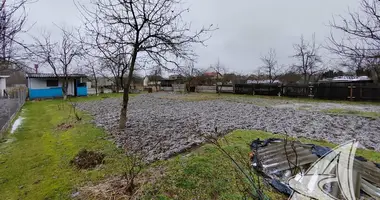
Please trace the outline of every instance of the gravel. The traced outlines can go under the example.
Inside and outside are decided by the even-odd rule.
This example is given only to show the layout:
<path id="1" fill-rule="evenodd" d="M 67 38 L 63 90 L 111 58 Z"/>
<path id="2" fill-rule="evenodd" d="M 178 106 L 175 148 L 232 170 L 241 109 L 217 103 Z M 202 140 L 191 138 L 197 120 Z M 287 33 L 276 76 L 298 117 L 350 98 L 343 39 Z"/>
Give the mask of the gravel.
<path id="1" fill-rule="evenodd" d="M 261 130 L 276 133 L 286 133 L 294 137 L 305 137 L 313 139 L 322 139 L 339 144 L 354 139 L 358 139 L 363 147 L 380 151 L 380 120 L 354 116 L 332 115 L 314 111 L 304 110 L 298 110 L 291 108 L 280 108 L 265 106 L 259 106 L 249 103 L 240 103 L 222 100 L 189 102 L 178 100 L 159 98 L 154 94 L 144 94 L 130 99 L 127 127 L 124 133 L 117 130 L 121 99 L 110 98 L 98 101 L 80 103 L 78 107 L 92 114 L 96 124 L 110 132 L 118 146 L 126 146 L 133 149 L 141 149 L 149 155 L 145 158 L 149 161 L 164 159 L 198 145 L 203 142 L 201 133 L 213 133 L 215 125 L 221 135 L 236 129 Z"/>

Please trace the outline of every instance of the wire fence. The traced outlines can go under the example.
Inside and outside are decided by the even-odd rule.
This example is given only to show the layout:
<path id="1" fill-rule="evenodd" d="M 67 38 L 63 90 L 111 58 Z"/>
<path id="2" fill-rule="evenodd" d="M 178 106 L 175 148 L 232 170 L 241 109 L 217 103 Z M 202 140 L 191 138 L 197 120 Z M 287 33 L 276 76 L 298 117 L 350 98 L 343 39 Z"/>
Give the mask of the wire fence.
<path id="1" fill-rule="evenodd" d="M 28 95 L 28 91 L 26 87 L 19 86 L 19 87 L 8 88 L 4 90 L 2 96 L 0 96 L 0 137 L 3 137 L 4 134 L 8 129 L 11 123 L 14 119 L 17 114 L 25 103 L 26 100 Z"/>

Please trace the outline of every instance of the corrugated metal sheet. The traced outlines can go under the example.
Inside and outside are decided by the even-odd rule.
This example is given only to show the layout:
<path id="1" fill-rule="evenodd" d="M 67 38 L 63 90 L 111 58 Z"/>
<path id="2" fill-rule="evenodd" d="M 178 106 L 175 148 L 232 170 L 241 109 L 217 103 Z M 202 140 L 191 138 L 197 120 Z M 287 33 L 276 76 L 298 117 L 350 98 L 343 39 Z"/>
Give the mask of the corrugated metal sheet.
<path id="1" fill-rule="evenodd" d="M 291 142 L 278 141 L 269 143 L 267 146 L 257 148 L 257 150 L 253 150 L 253 154 L 256 158 L 253 166 L 255 166 L 267 176 L 276 179 L 280 179 L 280 181 L 286 182 L 289 177 L 293 175 L 291 171 L 296 166 L 300 167 L 300 169 L 305 170 L 313 163 L 320 158 L 312 152 L 313 146 L 299 142 Z M 373 198 L 380 199 L 380 169 L 372 162 L 368 161 L 366 162 L 355 158 L 353 167 L 354 169 L 354 187 L 358 196 L 361 190 Z M 331 194 L 335 196 L 338 194 L 338 185 L 331 185 Z"/>
<path id="2" fill-rule="evenodd" d="M 27 78 L 55 78 L 56 76 L 55 74 L 49 73 L 28 73 L 27 76 Z M 87 77 L 86 75 L 82 74 L 69 74 L 68 77 L 71 78 L 83 78 Z M 65 75 L 63 74 L 58 74 L 59 77 L 65 77 Z"/>

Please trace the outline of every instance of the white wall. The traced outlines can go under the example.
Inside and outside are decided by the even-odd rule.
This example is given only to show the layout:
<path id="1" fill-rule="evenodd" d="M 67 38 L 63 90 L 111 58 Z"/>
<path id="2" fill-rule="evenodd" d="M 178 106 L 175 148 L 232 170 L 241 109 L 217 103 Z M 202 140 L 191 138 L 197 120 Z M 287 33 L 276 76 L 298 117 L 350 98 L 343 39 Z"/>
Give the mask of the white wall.
<path id="1" fill-rule="evenodd" d="M 52 87 L 47 87 L 47 85 L 46 81 L 49 80 L 54 80 L 54 78 L 29 78 L 28 85 L 29 83 L 28 87 L 31 89 L 45 89 L 50 88 Z M 70 81 L 69 79 L 68 91 L 68 95 L 74 95 L 74 87 L 75 89 L 74 81 L 72 78 Z M 62 87 L 63 83 L 63 81 L 61 80 L 59 80 L 58 85 L 58 87 Z"/>
<path id="2" fill-rule="evenodd" d="M 0 78 L 0 96 L 1 98 L 4 94 L 3 93 L 4 89 L 6 89 L 6 78 Z"/>

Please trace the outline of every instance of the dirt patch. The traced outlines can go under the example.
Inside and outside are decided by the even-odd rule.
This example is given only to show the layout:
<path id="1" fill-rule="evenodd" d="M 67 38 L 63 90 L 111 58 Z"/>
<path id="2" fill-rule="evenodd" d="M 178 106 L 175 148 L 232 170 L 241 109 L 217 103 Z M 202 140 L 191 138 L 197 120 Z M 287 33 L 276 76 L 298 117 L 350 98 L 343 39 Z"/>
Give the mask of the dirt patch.
<path id="1" fill-rule="evenodd" d="M 73 125 L 69 123 L 62 123 L 57 126 L 57 130 L 65 131 L 69 129 L 73 128 Z"/>
<path id="2" fill-rule="evenodd" d="M 101 153 L 95 152 L 93 151 L 81 150 L 75 157 L 74 159 L 70 161 L 70 164 L 75 166 L 79 169 L 90 169 L 96 167 L 96 166 L 104 163 L 104 159 L 105 155 Z"/>
<path id="3" fill-rule="evenodd" d="M 149 169 L 142 174 L 136 178 L 136 187 L 132 194 L 128 191 L 129 183 L 127 179 L 123 176 L 112 177 L 96 185 L 86 186 L 79 188 L 78 193 L 79 191 L 78 199 L 97 199 L 101 200 L 116 199 L 140 199 L 143 195 L 144 187 L 148 185 L 155 185 L 165 174 L 166 168 L 161 166 L 155 167 Z"/>

